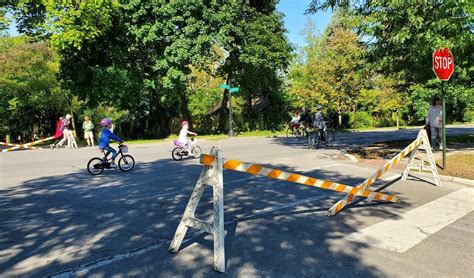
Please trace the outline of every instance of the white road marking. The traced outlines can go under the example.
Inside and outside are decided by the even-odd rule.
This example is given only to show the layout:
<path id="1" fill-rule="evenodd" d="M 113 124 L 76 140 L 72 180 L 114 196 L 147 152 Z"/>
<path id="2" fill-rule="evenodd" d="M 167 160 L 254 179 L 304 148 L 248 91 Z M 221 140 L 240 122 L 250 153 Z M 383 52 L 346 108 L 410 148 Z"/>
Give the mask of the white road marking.
<path id="1" fill-rule="evenodd" d="M 454 192 L 423 205 L 407 212 L 399 214 L 398 219 L 392 220 L 386 220 L 349 235 L 344 238 L 351 241 L 361 242 L 376 247 L 400 253 L 403 253 L 420 243 L 429 236 L 435 233 L 471 212 L 474 210 L 474 189 L 470 188 L 463 188 Z"/>
<path id="2" fill-rule="evenodd" d="M 336 164 L 332 164 L 319 167 L 313 168 L 317 170 L 317 169 L 321 169 L 333 167 L 338 166 L 344 165 L 346 164 L 337 163 Z"/>

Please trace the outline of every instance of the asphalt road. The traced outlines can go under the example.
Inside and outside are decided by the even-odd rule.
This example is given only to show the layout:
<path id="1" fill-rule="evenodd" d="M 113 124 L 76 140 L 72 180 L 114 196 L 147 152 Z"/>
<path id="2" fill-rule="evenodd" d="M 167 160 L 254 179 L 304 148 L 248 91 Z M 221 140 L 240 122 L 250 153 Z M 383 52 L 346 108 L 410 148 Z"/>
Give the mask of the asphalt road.
<path id="1" fill-rule="evenodd" d="M 129 151 L 137 161 L 136 167 L 130 174 L 111 169 L 96 177 L 89 176 L 85 168 L 87 161 L 99 153 L 94 148 L 24 151 L 0 154 L 0 277 L 84 276 L 89 277 L 170 277 L 194 277 L 222 276 L 213 270 L 212 237 L 190 230 L 178 254 L 167 250 L 202 167 L 197 160 L 190 159 L 179 162 L 171 160 L 171 143 L 129 145 Z M 344 277 L 417 277 L 469 277 L 473 274 L 474 244 L 474 189 L 466 185 L 443 181 L 443 187 L 435 187 L 426 174 L 404 181 L 396 179 L 397 172 L 388 172 L 372 189 L 389 182 L 389 186 L 383 188 L 384 193 L 394 194 L 402 199 L 401 204 L 388 204 L 362 200 L 333 218 L 326 217 L 326 210 L 344 195 L 320 189 L 234 172 L 224 171 L 226 238 L 226 276 L 260 276 L 283 277 L 305 276 Z M 205 153 L 214 145 L 222 148 L 224 157 L 259 163 L 324 179 L 355 185 L 374 172 L 375 168 L 342 162 L 334 159 L 340 147 L 309 151 L 298 139 L 274 138 L 234 138 L 217 141 L 200 141 Z M 409 139 L 416 137 L 416 130 L 376 131 L 340 134 L 338 144 L 365 144 L 386 138 Z M 211 191 L 207 190 L 195 215 L 205 219 L 211 212 Z M 474 133 L 473 127 L 459 127 L 447 131 L 462 133 Z"/>

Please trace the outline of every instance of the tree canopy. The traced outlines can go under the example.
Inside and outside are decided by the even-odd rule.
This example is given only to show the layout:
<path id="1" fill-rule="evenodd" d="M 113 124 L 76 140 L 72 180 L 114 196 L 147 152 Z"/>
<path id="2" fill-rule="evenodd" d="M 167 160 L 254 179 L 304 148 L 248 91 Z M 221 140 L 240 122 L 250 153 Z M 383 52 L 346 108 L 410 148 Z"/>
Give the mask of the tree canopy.
<path id="1" fill-rule="evenodd" d="M 321 34 L 316 34 L 309 23 L 306 29 L 307 45 L 297 49 L 287 40 L 283 14 L 276 10 L 278 1 L 188 1 L 184 0 L 162 1 L 59 1 L 7 0 L 0 10 L 0 62 L 0 133 L 5 134 L 27 134 L 37 130 L 46 135 L 54 131 L 54 122 L 60 114 L 72 113 L 78 123 L 85 114 L 97 122 L 104 116 L 113 117 L 118 132 L 125 138 L 141 138 L 164 137 L 178 130 L 180 121 L 186 118 L 199 133 L 224 133 L 228 131 L 229 93 L 219 88 L 222 82 L 241 87 L 232 99 L 235 123 L 240 130 L 283 129 L 293 109 L 313 109 L 322 104 L 332 124 L 343 127 L 384 126 L 422 123 L 431 98 L 440 95 L 440 83 L 431 70 L 431 55 L 436 48 L 449 46 L 455 57 L 455 72 L 447 86 L 448 121 L 470 121 L 474 110 L 473 71 L 473 55 L 472 1 L 357 1 L 313 0 L 308 8 L 307 13 L 333 8 L 333 19 Z M 15 22 L 21 36 L 9 37 L 5 33 L 11 21 Z"/>

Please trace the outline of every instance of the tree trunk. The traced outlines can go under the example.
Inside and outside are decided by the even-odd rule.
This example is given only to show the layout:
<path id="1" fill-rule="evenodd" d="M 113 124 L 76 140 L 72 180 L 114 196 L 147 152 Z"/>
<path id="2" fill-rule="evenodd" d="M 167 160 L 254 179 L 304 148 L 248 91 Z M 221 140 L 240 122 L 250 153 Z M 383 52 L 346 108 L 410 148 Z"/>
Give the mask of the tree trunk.
<path id="1" fill-rule="evenodd" d="M 399 119 L 399 113 L 397 109 L 396 114 L 396 120 L 397 128 L 399 129 L 400 128 Z"/>
<path id="2" fill-rule="evenodd" d="M 341 111 L 336 112 L 338 113 L 338 126 L 341 127 L 342 127 L 342 116 Z"/>

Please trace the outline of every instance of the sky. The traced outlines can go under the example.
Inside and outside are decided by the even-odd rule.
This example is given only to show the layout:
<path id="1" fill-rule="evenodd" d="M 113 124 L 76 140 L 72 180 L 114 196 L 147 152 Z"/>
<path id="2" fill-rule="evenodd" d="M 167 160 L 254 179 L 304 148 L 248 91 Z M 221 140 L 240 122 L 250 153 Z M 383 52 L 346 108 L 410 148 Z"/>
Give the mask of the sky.
<path id="1" fill-rule="evenodd" d="M 284 18 L 285 26 L 288 32 L 287 36 L 290 42 L 297 45 L 302 46 L 306 45 L 305 41 L 304 36 L 301 34 L 309 17 L 312 19 L 318 31 L 322 32 L 330 20 L 332 13 L 330 10 L 309 15 L 304 14 L 311 0 L 280 0 L 280 1 L 277 7 L 278 11 L 282 12 L 285 16 Z M 11 24 L 8 33 L 13 36 L 18 35 L 14 24 Z"/>
<path id="2" fill-rule="evenodd" d="M 287 36 L 290 42 L 296 44 L 303 47 L 306 43 L 303 35 L 301 34 L 309 18 L 314 22 L 317 31 L 322 32 L 329 22 L 333 13 L 330 10 L 309 15 L 304 14 L 311 0 L 281 0 L 277 7 L 278 11 L 282 12 L 285 16 L 284 18 L 285 26 L 288 31 Z"/>

